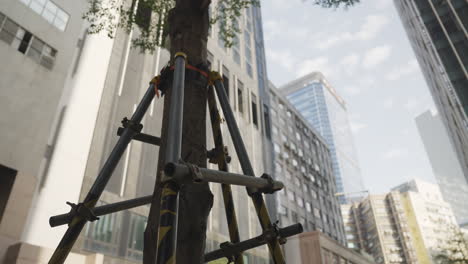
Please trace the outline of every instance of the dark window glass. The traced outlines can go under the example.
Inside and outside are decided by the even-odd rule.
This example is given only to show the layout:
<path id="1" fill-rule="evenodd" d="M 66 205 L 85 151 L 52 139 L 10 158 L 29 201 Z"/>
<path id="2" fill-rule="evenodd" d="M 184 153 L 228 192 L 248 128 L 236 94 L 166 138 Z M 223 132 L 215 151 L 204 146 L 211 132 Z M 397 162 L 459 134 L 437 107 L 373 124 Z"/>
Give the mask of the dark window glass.
<path id="1" fill-rule="evenodd" d="M 252 101 L 251 105 L 252 109 L 252 120 L 254 124 L 254 125 L 258 127 L 258 122 L 257 109 L 256 96 L 252 94 Z"/>
<path id="2" fill-rule="evenodd" d="M 5 208 L 6 208 L 13 186 L 17 173 L 17 171 L 7 167 L 0 165 L 0 222 L 1 222 Z"/>
<path id="3" fill-rule="evenodd" d="M 264 104 L 263 107 L 264 108 L 263 111 L 265 126 L 265 133 L 268 139 L 271 139 L 270 124 L 269 110 L 268 106 Z"/>
<path id="4" fill-rule="evenodd" d="M 238 81 L 237 98 L 238 96 L 238 108 L 239 112 L 243 113 L 244 109 L 243 108 L 243 86 L 242 82 Z"/>
<path id="5" fill-rule="evenodd" d="M 229 89 L 230 91 L 229 84 L 229 71 L 224 65 L 223 68 L 223 83 L 226 93 L 229 99 L 229 93 L 230 95 Z"/>
<path id="6" fill-rule="evenodd" d="M 26 31 L 24 35 L 18 48 L 18 52 L 19 51 L 24 54 L 26 51 L 28 47 L 32 37 L 32 35 L 31 33 Z"/>

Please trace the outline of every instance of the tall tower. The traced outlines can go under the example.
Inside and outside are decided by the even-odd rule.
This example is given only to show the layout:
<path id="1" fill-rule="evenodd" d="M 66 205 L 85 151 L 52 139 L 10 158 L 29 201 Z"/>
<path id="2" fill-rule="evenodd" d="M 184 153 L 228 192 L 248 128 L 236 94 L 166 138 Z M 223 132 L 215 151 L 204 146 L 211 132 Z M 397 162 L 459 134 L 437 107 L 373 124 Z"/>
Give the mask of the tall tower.
<path id="1" fill-rule="evenodd" d="M 336 180 L 337 192 L 344 193 L 344 197 L 349 197 L 345 194 L 363 191 L 364 187 L 353 138 L 348 119 L 348 114 L 344 100 L 339 96 L 334 88 L 330 85 L 322 74 L 318 72 L 314 72 L 307 75 L 280 87 L 280 91 L 286 96 L 292 104 L 319 133 L 324 138 L 330 149 L 332 157 L 332 162 L 334 173 Z"/>
<path id="2" fill-rule="evenodd" d="M 454 214 L 459 225 L 468 221 L 468 208 L 465 203 L 468 199 L 468 185 L 463 173 L 463 171 L 450 139 L 439 115 L 434 114 L 428 111 L 416 117 L 416 123 L 435 177 L 439 185 L 440 189 L 445 201 L 451 205 Z"/>
<path id="3" fill-rule="evenodd" d="M 427 83 L 429 87 L 441 118 L 446 128 L 464 172 L 465 177 L 468 181 L 468 88 L 468 39 L 468 12 L 468 2 L 463 0 L 394 0 L 395 4 Z"/>

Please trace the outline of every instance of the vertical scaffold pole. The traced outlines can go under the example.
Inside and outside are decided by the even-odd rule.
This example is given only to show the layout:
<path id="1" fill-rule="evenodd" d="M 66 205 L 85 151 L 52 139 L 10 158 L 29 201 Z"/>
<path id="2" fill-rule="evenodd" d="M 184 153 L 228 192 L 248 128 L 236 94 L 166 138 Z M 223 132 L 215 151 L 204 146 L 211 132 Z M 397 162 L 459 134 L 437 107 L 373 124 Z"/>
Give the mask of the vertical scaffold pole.
<path id="1" fill-rule="evenodd" d="M 160 219 L 158 237 L 157 264 L 176 264 L 177 232 L 178 200 L 178 195 L 179 187 L 176 181 L 163 177 L 163 187 L 161 200 Z M 174 76 L 171 94 L 171 99 L 169 109 L 168 124 L 165 159 L 166 163 L 172 162 L 177 163 L 181 157 L 183 115 L 184 93 L 186 54 L 179 52 L 175 54 L 174 65 Z"/>
<path id="2" fill-rule="evenodd" d="M 242 170 L 245 175 L 254 176 L 254 171 L 249 159 L 248 155 L 233 113 L 227 96 L 221 78 L 215 78 L 214 84 L 218 98 L 226 120 L 237 155 L 239 159 Z M 265 231 L 273 227 L 262 194 L 250 188 L 247 188 L 247 192 L 252 199 L 263 231 Z M 273 260 L 275 264 L 284 264 L 285 260 L 279 243 L 277 239 L 269 240 L 268 244 Z"/>
<path id="3" fill-rule="evenodd" d="M 124 130 L 113 149 L 110 155 L 101 169 L 95 181 L 83 202 L 78 205 L 90 209 L 94 208 L 118 163 L 126 149 L 133 136 L 139 133 L 142 127 L 140 123 L 149 106 L 155 95 L 154 85 L 151 83 L 130 120 L 126 120 L 124 124 Z M 88 220 L 84 217 L 76 214 L 71 221 L 67 230 L 49 261 L 49 264 L 60 264 L 64 263 L 67 257 L 78 237 L 84 226 Z"/>
<path id="4" fill-rule="evenodd" d="M 210 115 L 212 129 L 215 147 L 215 153 L 219 170 L 228 172 L 227 161 L 227 156 L 224 150 L 224 144 L 220 126 L 221 120 L 217 106 L 214 90 L 211 85 L 208 89 L 208 103 Z M 222 191 L 229 233 L 231 242 L 234 243 L 240 243 L 240 238 L 236 214 L 235 211 L 233 198 L 231 186 L 228 184 L 221 184 Z M 235 264 L 244 264 L 244 263 L 241 251 L 235 257 Z"/>

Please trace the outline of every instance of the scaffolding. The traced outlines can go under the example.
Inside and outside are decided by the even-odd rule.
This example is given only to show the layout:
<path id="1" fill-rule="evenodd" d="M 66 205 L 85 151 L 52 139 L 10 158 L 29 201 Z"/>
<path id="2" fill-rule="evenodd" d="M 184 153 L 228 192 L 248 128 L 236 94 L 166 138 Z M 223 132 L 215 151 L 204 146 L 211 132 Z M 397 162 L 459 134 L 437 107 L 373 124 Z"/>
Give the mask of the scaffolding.
<path id="1" fill-rule="evenodd" d="M 167 138 L 163 139 L 147 134 L 141 133 L 143 126 L 141 121 L 156 93 L 156 82 L 152 81 L 130 120 L 125 117 L 117 133 L 120 137 L 99 173 L 83 202 L 76 204 L 66 202 L 72 207 L 69 213 L 53 216 L 49 220 L 51 227 L 68 224 L 68 228 L 48 263 L 51 264 L 64 263 L 85 224 L 89 221 L 95 221 L 100 216 L 152 203 L 152 195 L 95 207 L 114 170 L 130 142 L 135 140 L 154 145 L 160 146 L 162 140 L 166 140 L 165 164 L 162 176 L 162 188 L 159 229 L 165 232 L 159 232 L 156 260 L 157 264 L 176 264 L 178 197 L 179 186 L 187 182 L 210 182 L 221 183 L 222 191 L 229 231 L 230 241 L 221 244 L 220 248 L 204 255 L 204 261 L 207 262 L 221 258 L 225 258 L 237 264 L 243 264 L 242 252 L 260 246 L 267 244 L 274 264 L 284 264 L 285 260 L 280 245 L 286 243 L 286 238 L 302 232 L 301 224 L 294 224 L 281 229 L 270 219 L 263 196 L 264 193 L 273 193 L 284 188 L 283 183 L 276 181 L 266 174 L 256 177 L 235 119 L 220 75 L 216 72 L 204 73 L 208 77 L 207 96 L 215 148 L 206 152 L 210 162 L 218 165 L 218 170 L 203 168 L 184 162 L 181 158 L 182 131 L 185 73 L 188 70 L 202 71 L 187 64 L 187 56 L 179 51 L 174 58 L 174 65 L 170 68 L 173 74 Z M 256 237 L 244 241 L 240 241 L 238 224 L 230 185 L 246 186 L 248 196 L 252 199 L 263 233 Z M 224 145 L 221 130 L 221 119 L 217 106 L 215 91 L 222 110 L 242 169 L 243 174 L 229 172 L 227 164 L 231 161 L 226 148 Z"/>

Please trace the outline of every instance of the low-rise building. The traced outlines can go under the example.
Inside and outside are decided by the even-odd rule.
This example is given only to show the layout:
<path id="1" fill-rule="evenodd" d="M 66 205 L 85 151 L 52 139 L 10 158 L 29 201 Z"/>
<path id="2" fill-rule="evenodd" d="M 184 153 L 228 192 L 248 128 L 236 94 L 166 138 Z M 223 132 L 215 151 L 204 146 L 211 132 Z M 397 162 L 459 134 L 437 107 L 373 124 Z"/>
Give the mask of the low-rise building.
<path id="1" fill-rule="evenodd" d="M 434 261 L 434 257 L 450 240 L 454 235 L 454 231 L 458 229 L 455 217 L 449 204 L 443 200 L 441 192 L 438 185 L 420 180 L 413 180 L 398 186 L 392 189 L 400 192 L 402 197 L 403 206 L 414 242 L 417 256 L 421 263 L 426 263 L 426 261 Z"/>
<path id="2" fill-rule="evenodd" d="M 345 226 L 346 237 L 348 242 L 348 247 L 360 250 L 363 250 L 374 257 L 376 263 L 403 263 L 407 264 L 414 263 L 419 263 L 417 260 L 413 243 L 408 224 L 404 211 L 402 198 L 399 192 L 392 192 L 382 195 L 371 195 L 360 202 L 349 205 L 342 205 L 342 213 Z"/>
<path id="3" fill-rule="evenodd" d="M 285 247 L 285 254 L 289 264 L 326 264 L 330 263 L 349 264 L 368 264 L 375 263 L 371 256 L 361 252 L 347 248 L 322 233 L 317 231 L 303 233 L 288 239 L 288 242 Z"/>

